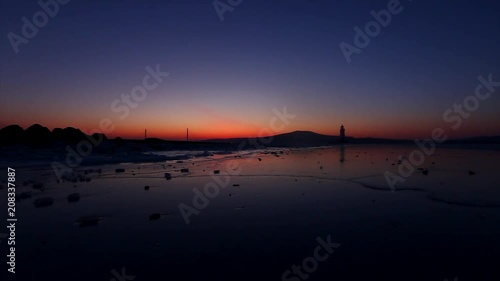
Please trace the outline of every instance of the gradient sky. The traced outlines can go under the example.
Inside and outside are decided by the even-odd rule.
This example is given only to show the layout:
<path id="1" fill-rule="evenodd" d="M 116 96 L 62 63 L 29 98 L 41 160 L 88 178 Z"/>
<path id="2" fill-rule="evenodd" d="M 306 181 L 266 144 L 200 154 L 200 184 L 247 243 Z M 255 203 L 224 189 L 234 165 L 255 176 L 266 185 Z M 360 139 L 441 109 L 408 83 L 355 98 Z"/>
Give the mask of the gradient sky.
<path id="1" fill-rule="evenodd" d="M 71 126 L 89 130 L 98 128 L 101 118 L 110 118 L 116 128 L 109 136 L 141 138 L 146 127 L 150 137 L 181 139 L 185 137 L 185 128 L 190 128 L 191 139 L 203 139 L 219 137 L 255 136 L 274 116 L 273 109 L 287 107 L 289 113 L 298 115 L 280 133 L 298 130 L 305 130 L 337 135 L 340 124 L 345 124 L 348 135 L 356 137 L 427 138 L 435 127 L 443 127 L 451 137 L 467 137 L 477 135 L 500 135 L 500 88 L 471 115 L 456 132 L 442 120 L 442 114 L 455 103 L 462 103 L 465 97 L 474 93 L 478 76 L 493 74 L 493 80 L 500 81 L 500 3 L 496 1 L 400 1 L 404 8 L 379 35 L 348 64 L 339 48 L 341 41 L 353 44 L 354 26 L 364 27 L 372 18 L 369 11 L 386 9 L 388 1 L 314 0 L 245 0 L 231 12 L 224 13 L 225 20 L 221 22 L 210 0 L 170 0 L 70 1 L 26 44 L 19 45 L 19 54 L 15 54 L 7 36 L 8 32 L 21 33 L 23 15 L 31 20 L 34 13 L 41 9 L 36 1 L 2 1 L 0 12 L 1 26 L 0 128 L 11 123 L 26 127 L 38 122 L 50 128 Z M 145 67 L 158 65 L 170 75 L 122 121 L 110 108 L 112 102 L 138 85 L 146 74 Z"/>

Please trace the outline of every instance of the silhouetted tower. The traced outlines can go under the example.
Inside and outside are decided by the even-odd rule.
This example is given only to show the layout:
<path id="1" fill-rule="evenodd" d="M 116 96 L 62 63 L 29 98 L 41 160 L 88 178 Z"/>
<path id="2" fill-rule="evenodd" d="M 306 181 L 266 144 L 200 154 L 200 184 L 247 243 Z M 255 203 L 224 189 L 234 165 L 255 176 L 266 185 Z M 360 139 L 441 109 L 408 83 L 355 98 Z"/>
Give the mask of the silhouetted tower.
<path id="1" fill-rule="evenodd" d="M 345 142 L 345 129 L 343 125 L 341 125 L 340 130 L 340 142 Z"/>

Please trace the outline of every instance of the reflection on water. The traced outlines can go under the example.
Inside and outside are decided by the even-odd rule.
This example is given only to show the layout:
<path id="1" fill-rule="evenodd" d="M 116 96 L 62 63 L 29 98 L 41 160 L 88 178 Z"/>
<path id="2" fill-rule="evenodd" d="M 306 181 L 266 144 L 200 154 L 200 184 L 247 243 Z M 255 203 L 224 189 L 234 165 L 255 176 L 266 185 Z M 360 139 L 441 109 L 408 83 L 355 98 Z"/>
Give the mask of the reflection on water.
<path id="1" fill-rule="evenodd" d="M 345 159 L 345 147 L 346 146 L 342 145 L 339 147 L 340 155 L 340 163 L 344 163 Z"/>
<path id="2" fill-rule="evenodd" d="M 137 280 L 280 280 L 283 272 L 312 254 L 316 237 L 331 235 L 333 241 L 343 244 L 309 280 L 439 280 L 458 275 L 461 280 L 492 280 L 491 276 L 500 276 L 496 263 L 500 257 L 500 246 L 497 240 L 500 233 L 500 209 L 491 207 L 500 201 L 500 180 L 497 176 L 500 152 L 451 149 L 439 149 L 422 165 L 429 173 L 418 170 L 391 193 L 383 175 L 385 171 L 397 171 L 398 155 L 407 155 L 414 148 L 401 146 L 346 146 L 312 149 L 277 149 L 246 154 L 228 154 L 160 163 L 127 164 L 80 168 L 83 176 L 61 183 L 56 182 L 49 171 L 42 169 L 18 170 L 18 194 L 25 193 L 17 208 L 19 220 L 17 229 L 19 278 L 25 280 L 111 280 L 111 270 L 126 267 L 128 274 L 136 276 Z M 178 208 L 180 202 L 195 207 L 194 199 L 204 201 L 192 189 L 197 188 L 202 195 L 209 182 L 223 182 L 227 185 L 215 196 L 205 199 L 209 203 L 191 218 L 191 223 L 187 226 Z M 242 171 L 230 177 L 223 173 L 230 161 L 234 161 Z M 38 208 L 32 203 L 39 198 L 52 198 L 53 204 Z M 79 200 L 71 202 L 68 197 L 77 193 Z M 163 173 L 170 173 L 173 179 L 166 181 Z M 6 202 L 6 194 L 3 189 L 0 199 Z M 124 173 L 116 173 L 116 168 L 124 169 Z"/>

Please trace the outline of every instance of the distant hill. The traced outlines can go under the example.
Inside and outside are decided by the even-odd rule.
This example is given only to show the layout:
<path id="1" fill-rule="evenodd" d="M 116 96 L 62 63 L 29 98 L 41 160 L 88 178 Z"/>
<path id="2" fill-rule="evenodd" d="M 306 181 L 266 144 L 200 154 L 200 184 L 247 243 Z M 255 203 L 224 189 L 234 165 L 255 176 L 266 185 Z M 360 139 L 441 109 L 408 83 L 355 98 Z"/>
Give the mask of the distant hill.
<path id="1" fill-rule="evenodd" d="M 340 137 L 320 134 L 309 131 L 296 131 L 288 133 L 273 136 L 269 143 L 266 142 L 266 138 L 262 139 L 256 138 L 241 138 L 219 139 L 206 140 L 211 142 L 228 143 L 235 145 L 244 142 L 250 142 L 265 146 L 284 147 L 304 147 L 325 146 L 340 143 Z M 375 138 L 360 138 L 346 137 L 345 142 L 347 144 L 403 144 L 412 142 L 412 140 L 399 140 Z"/>
<path id="2" fill-rule="evenodd" d="M 225 143 L 229 143 L 233 145 L 237 145 L 244 142 L 249 143 L 256 143 L 263 146 L 272 147 L 305 147 L 326 146 L 340 143 L 340 137 L 315 133 L 310 131 L 296 131 L 288 133 L 280 134 L 276 135 L 271 138 L 240 138 L 218 139 L 205 140 L 208 142 Z M 407 143 L 412 142 L 409 140 L 398 140 L 374 138 L 360 138 L 346 137 L 345 142 L 347 144 L 386 144 Z"/>
<path id="3" fill-rule="evenodd" d="M 242 138 L 214 139 L 206 140 L 207 142 L 220 143 L 228 143 L 233 145 L 237 145 L 241 143 L 251 143 L 269 147 L 303 147 L 326 146 L 334 144 L 339 144 L 340 137 L 320 134 L 309 131 L 295 131 L 293 132 L 276 135 L 271 138 Z M 405 139 L 395 139 L 373 138 L 362 138 L 346 137 L 345 144 L 413 144 L 415 140 Z M 500 136 L 483 136 L 464 139 L 455 139 L 446 141 L 445 144 L 500 144 Z M 250 145 L 244 145 L 247 147 Z"/>
<path id="4" fill-rule="evenodd" d="M 337 143 L 341 140 L 339 136 L 332 136 L 320 134 L 309 131 L 296 131 L 288 133 L 281 134 L 274 136 L 272 140 L 272 145 L 277 146 L 281 146 L 285 147 L 290 146 L 296 147 L 307 146 L 319 146 L 330 145 L 333 143 Z M 351 138 L 347 138 L 348 141 Z"/>
<path id="5" fill-rule="evenodd" d="M 236 145 L 243 142 L 250 143 L 255 143 L 259 145 L 265 146 L 282 147 L 303 147 L 324 146 L 331 145 L 335 143 L 339 143 L 339 136 L 333 136 L 320 134 L 309 131 L 296 131 L 277 135 L 267 138 L 241 138 L 219 139 L 214 139 L 206 140 L 207 142 L 230 143 Z M 346 140 L 351 141 L 354 139 L 347 136 Z"/>

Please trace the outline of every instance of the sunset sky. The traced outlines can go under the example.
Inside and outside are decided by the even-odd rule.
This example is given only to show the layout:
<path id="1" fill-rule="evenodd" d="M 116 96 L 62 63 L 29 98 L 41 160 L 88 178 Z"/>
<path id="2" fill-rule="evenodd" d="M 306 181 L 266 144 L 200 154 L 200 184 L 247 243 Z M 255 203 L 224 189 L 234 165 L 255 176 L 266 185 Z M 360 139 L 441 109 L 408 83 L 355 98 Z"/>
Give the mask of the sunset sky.
<path id="1" fill-rule="evenodd" d="M 341 124 L 346 125 L 347 135 L 355 137 L 427 138 L 435 127 L 443 127 L 451 137 L 467 137 L 481 135 L 500 135 L 500 87 L 455 131 L 441 118 L 445 111 L 474 93 L 479 76 L 493 75 L 493 80 L 500 81 L 500 3 L 493 1 L 400 1 L 404 11 L 392 17 L 390 24 L 348 63 L 339 48 L 341 41 L 353 45 L 354 26 L 364 27 L 373 18 L 369 11 L 387 9 L 387 1 L 268 0 L 264 1 L 245 0 L 220 20 L 211 0 L 170 0 L 72 1 L 60 7 L 60 11 L 26 44 L 19 44 L 19 54 L 15 53 L 7 35 L 11 32 L 22 35 L 22 16 L 32 21 L 33 14 L 41 9 L 36 1 L 2 1 L 0 12 L 1 26 L 0 128 L 14 123 L 26 128 L 37 122 L 50 128 L 71 126 L 89 130 L 98 128 L 103 117 L 111 119 L 116 128 L 109 136 L 142 138 L 146 128 L 151 138 L 184 139 L 187 127 L 193 139 L 254 136 L 263 128 L 268 128 L 274 110 L 286 107 L 288 112 L 297 116 L 280 133 L 301 130 L 337 135 Z M 171 73 L 122 120 L 111 108 L 112 102 L 143 83 L 147 65 Z"/>

